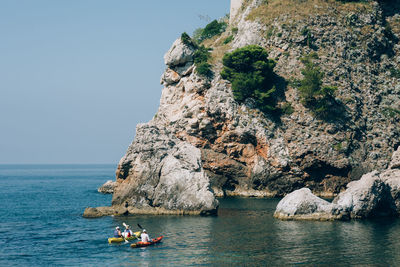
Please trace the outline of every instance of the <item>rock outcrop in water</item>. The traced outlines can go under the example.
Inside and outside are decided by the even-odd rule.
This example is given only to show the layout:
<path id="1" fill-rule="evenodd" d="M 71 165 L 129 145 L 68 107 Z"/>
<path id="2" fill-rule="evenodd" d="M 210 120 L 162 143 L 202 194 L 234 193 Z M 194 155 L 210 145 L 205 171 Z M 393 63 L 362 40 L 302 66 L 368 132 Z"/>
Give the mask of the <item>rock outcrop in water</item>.
<path id="1" fill-rule="evenodd" d="M 360 180 L 349 183 L 346 190 L 342 192 L 330 203 L 312 194 L 308 188 L 299 189 L 289 194 L 278 203 L 274 216 L 277 218 L 285 220 L 335 220 L 358 219 L 388 216 L 400 216 L 400 168 L 392 166 L 398 166 L 399 162 L 400 147 L 394 154 L 391 164 L 391 168 L 382 172 L 374 171 L 364 175 Z"/>
<path id="2" fill-rule="evenodd" d="M 214 214 L 218 205 L 215 197 L 231 196 L 260 197 L 281 196 L 306 186 L 319 196 L 336 196 L 345 189 L 348 183 L 375 169 L 379 171 L 386 169 L 393 151 L 400 145 L 400 83 L 398 78 L 400 59 L 400 20 L 398 4 L 369 1 L 345 3 L 341 1 L 301 1 L 294 4 L 290 1 L 273 0 L 267 1 L 253 0 L 245 1 L 226 31 L 220 35 L 204 42 L 207 47 L 213 48 L 212 58 L 214 75 L 212 79 L 200 76 L 196 73 L 193 56 L 196 49 L 180 40 L 176 40 L 165 56 L 166 69 L 160 80 L 164 86 L 158 111 L 150 122 L 138 126 L 135 139 L 120 162 L 117 171 L 117 185 L 111 203 L 119 212 L 166 213 Z M 271 58 L 276 60 L 277 89 L 280 93 L 278 107 L 290 106 L 293 111 L 283 114 L 278 120 L 256 108 L 254 99 L 249 98 L 242 105 L 234 100 L 230 83 L 222 79 L 219 73 L 222 67 L 221 58 L 224 53 L 249 44 L 259 45 L 266 48 Z M 302 77 L 301 70 L 305 67 L 299 58 L 312 54 L 315 63 L 325 73 L 323 84 L 339 88 L 334 100 L 341 104 L 342 116 L 333 121 L 317 119 L 302 103 L 296 84 Z M 233 35 L 233 41 L 225 45 L 224 39 Z M 346 196 L 341 197 L 345 209 Z M 378 190 L 385 190 L 378 182 Z M 339 215 L 347 212 L 336 211 Z"/>
<path id="3" fill-rule="evenodd" d="M 197 214 L 204 215 L 217 213 L 218 203 L 213 194 L 209 189 L 209 178 L 202 167 L 200 150 L 187 142 L 183 142 L 166 131 L 150 124 L 137 125 L 137 137 L 130 147 L 126 155 L 121 160 L 120 164 L 121 168 L 117 171 L 119 182 L 114 191 L 112 202 L 112 208 L 105 207 L 96 209 L 90 208 L 85 211 L 84 217 L 96 217 L 100 215 L 125 214 L 133 214 L 137 213 L 148 214 Z"/>
<path id="4" fill-rule="evenodd" d="M 329 202 L 318 197 L 313 194 L 310 189 L 306 188 L 302 188 L 295 191 L 287 195 L 283 200 L 279 202 L 276 209 L 275 216 L 280 219 L 290 219 L 317 220 L 331 220 L 334 215 L 332 215 L 332 209 L 333 205 Z"/>
<path id="5" fill-rule="evenodd" d="M 155 210 L 155 213 L 159 213 L 159 210 L 165 210 L 190 213 L 195 214 L 209 214 L 216 213 L 218 202 L 210 189 L 209 179 L 202 166 L 201 161 L 201 153 L 199 149 L 189 143 L 182 141 L 170 133 L 168 130 L 159 128 L 151 123 L 137 126 L 137 137 L 130 147 L 126 155 L 121 159 L 120 164 L 121 168 L 117 171 L 117 177 L 121 180 L 114 193 L 112 201 L 113 206 L 123 205 L 128 208 L 132 207 L 143 210 Z"/>
<path id="6" fill-rule="evenodd" d="M 102 186 L 98 188 L 98 192 L 104 194 L 111 194 L 113 193 L 115 188 L 117 185 L 116 181 L 108 180 Z"/>

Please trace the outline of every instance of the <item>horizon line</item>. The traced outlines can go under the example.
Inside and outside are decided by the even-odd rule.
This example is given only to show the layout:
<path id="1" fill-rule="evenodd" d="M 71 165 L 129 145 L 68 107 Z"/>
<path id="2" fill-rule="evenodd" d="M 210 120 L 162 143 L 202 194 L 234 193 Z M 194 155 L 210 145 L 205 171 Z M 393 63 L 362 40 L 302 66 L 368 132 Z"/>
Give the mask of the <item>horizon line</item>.
<path id="1" fill-rule="evenodd" d="M 0 165 L 115 165 L 113 164 L 118 165 L 118 163 L 0 163 Z"/>

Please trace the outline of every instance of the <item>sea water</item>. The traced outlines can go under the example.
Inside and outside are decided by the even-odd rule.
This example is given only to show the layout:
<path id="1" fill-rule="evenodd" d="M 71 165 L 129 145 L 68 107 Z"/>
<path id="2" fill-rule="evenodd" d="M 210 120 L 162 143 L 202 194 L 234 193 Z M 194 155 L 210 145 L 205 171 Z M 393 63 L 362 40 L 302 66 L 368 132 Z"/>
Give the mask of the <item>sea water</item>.
<path id="1" fill-rule="evenodd" d="M 114 178 L 115 165 L 0 165 L 0 266 L 188 266 L 199 265 L 232 266 L 328 265 L 335 266 L 368 265 L 396 266 L 400 261 L 400 219 L 388 219 L 342 222 L 279 221 L 273 218 L 273 213 L 279 199 L 251 199 L 238 198 L 220 199 L 219 216 L 211 217 L 187 216 L 144 216 L 106 217 L 95 219 L 86 219 L 82 217 L 83 210 L 88 206 L 103 206 L 111 204 L 111 196 L 99 194 L 96 190 L 104 181 Z M 129 244 L 107 244 L 107 238 L 112 236 L 114 228 L 124 222 L 130 225 L 134 231 L 139 230 L 137 224 L 145 227 L 152 238 L 164 235 L 163 243 L 145 248 L 130 248 Z"/>

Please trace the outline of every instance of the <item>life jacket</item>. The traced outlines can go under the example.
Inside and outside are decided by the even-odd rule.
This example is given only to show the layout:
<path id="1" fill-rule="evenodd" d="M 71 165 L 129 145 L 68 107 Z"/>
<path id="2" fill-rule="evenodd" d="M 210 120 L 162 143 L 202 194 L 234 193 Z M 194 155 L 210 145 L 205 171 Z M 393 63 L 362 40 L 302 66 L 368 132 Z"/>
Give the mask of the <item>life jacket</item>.
<path id="1" fill-rule="evenodd" d="M 118 238 L 121 237 L 118 232 L 120 232 L 118 230 L 114 230 L 114 237 Z"/>
<path id="2" fill-rule="evenodd" d="M 143 243 L 147 243 L 151 241 L 151 240 L 147 233 L 142 233 L 141 236 L 141 240 Z"/>
<path id="3" fill-rule="evenodd" d="M 131 232 L 132 231 L 128 230 L 127 229 L 126 234 L 127 232 L 126 237 L 131 237 Z"/>

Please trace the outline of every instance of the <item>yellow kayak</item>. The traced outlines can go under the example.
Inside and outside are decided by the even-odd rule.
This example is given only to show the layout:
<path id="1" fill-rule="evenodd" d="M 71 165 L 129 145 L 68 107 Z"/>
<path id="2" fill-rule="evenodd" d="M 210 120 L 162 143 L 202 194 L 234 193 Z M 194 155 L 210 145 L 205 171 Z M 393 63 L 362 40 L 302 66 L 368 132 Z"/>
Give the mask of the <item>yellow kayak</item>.
<path id="1" fill-rule="evenodd" d="M 108 242 L 109 244 L 114 243 L 120 243 L 125 241 L 125 239 L 129 241 L 132 240 L 136 239 L 140 236 L 141 232 L 142 231 L 137 231 L 139 232 L 134 232 L 132 236 L 124 239 L 125 238 L 119 237 L 121 238 L 111 237 L 113 238 L 108 238 Z"/>

